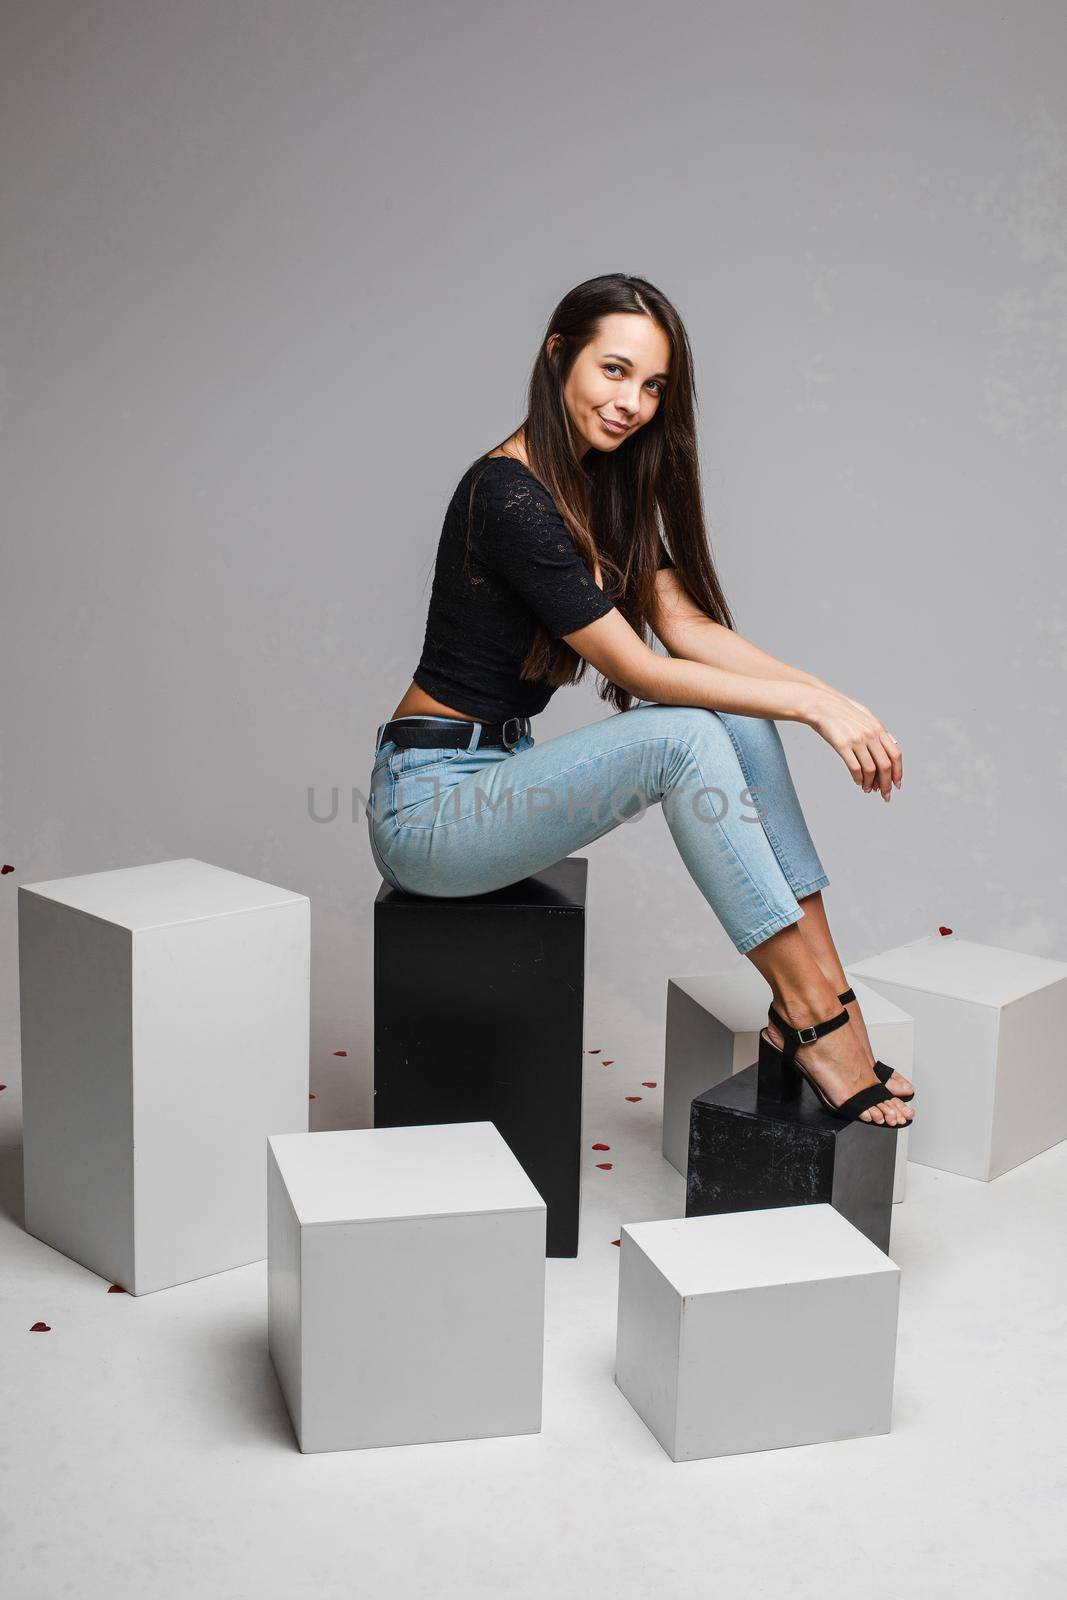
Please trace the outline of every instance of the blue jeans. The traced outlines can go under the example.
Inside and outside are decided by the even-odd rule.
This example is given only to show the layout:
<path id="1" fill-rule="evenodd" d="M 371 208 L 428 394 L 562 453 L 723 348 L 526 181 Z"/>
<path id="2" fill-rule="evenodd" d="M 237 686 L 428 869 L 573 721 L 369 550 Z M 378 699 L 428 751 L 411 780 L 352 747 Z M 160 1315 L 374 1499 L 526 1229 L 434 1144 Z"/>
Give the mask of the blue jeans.
<path id="1" fill-rule="evenodd" d="M 540 743 L 527 733 L 513 749 L 478 748 L 480 724 L 470 723 L 470 741 L 461 747 L 399 747 L 378 728 L 367 811 L 371 850 L 380 874 L 389 885 L 411 894 L 438 897 L 472 896 L 510 885 L 559 861 L 623 823 L 639 819 L 650 804 L 660 804 L 682 861 L 739 952 L 745 952 L 804 915 L 798 899 L 828 884 L 801 810 L 777 727 L 772 720 L 645 701 L 632 709 Z M 407 719 L 440 721 L 453 727 L 459 718 Z"/>

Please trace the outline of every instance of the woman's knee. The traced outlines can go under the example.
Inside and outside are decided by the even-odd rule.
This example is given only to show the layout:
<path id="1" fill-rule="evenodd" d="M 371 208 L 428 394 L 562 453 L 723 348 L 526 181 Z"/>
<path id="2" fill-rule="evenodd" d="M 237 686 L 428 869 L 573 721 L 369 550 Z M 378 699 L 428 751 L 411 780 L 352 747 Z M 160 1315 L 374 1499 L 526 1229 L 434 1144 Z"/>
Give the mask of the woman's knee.
<path id="1" fill-rule="evenodd" d="M 661 732 L 666 732 L 683 737 L 720 739 L 727 733 L 723 720 L 718 711 L 691 705 L 672 705 L 657 703 L 644 709 L 654 712 L 654 726 Z"/>
<path id="2" fill-rule="evenodd" d="M 673 791 L 687 791 L 693 786 L 701 793 L 710 788 L 729 798 L 722 803 L 731 805 L 745 779 L 733 741 L 720 715 L 714 710 L 686 705 L 656 707 L 662 714 L 652 719 L 650 736 L 656 740 L 658 794 L 662 800 Z"/>
<path id="3" fill-rule="evenodd" d="M 781 763 L 784 759 L 784 749 L 778 727 L 773 719 L 733 714 L 723 714 L 720 719 L 733 740 L 741 758 L 753 766 L 770 762 Z"/>
<path id="4" fill-rule="evenodd" d="M 667 714 L 658 725 L 659 731 L 668 735 L 681 748 L 687 747 L 699 756 L 716 762 L 723 759 L 731 764 L 735 758 L 734 744 L 724 721 L 717 711 L 701 707 L 684 705 L 663 707 Z"/>

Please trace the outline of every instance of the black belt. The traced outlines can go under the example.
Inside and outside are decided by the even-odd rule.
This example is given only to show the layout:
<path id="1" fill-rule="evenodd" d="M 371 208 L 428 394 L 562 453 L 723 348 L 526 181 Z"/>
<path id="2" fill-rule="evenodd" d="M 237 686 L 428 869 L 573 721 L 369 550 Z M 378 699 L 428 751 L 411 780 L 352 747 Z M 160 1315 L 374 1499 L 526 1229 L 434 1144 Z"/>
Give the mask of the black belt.
<path id="1" fill-rule="evenodd" d="M 503 722 L 494 724 L 450 718 L 449 722 L 418 718 L 397 719 L 387 722 L 382 729 L 380 745 L 390 739 L 400 748 L 413 746 L 432 747 L 469 746 L 475 726 L 482 728 L 478 738 L 478 748 L 502 748 L 511 749 L 530 732 L 529 717 L 510 717 Z"/>

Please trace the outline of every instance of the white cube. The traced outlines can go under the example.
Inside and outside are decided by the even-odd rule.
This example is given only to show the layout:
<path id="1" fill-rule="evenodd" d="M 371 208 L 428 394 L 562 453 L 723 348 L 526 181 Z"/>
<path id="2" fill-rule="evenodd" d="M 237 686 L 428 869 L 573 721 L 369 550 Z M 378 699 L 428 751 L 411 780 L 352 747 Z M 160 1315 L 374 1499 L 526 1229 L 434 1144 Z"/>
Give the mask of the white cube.
<path id="1" fill-rule="evenodd" d="M 687 1169 L 692 1099 L 757 1061 L 759 1029 L 766 1025 L 770 995 L 766 982 L 750 962 L 742 960 L 725 972 L 668 978 L 667 990 L 663 1092 L 662 1154 L 684 1177 Z"/>
<path id="2" fill-rule="evenodd" d="M 751 963 L 743 961 L 722 972 L 668 979 L 663 1080 L 662 1154 L 667 1161 L 686 1177 L 690 1131 L 691 1100 L 758 1060 L 758 1033 L 766 1024 L 770 995 L 766 981 Z M 872 988 L 852 983 L 864 1016 L 875 1057 L 911 1078 L 913 1027 L 911 1017 Z M 893 1198 L 894 1204 L 904 1199 L 910 1128 L 902 1128 L 896 1136 Z"/>
<path id="3" fill-rule="evenodd" d="M 816 1204 L 630 1224 L 622 1226 L 615 1379 L 618 1386 L 672 1460 L 679 1461 L 880 1434 L 890 1430 L 899 1296 L 899 1268 L 829 1204 Z"/>
<path id="4" fill-rule="evenodd" d="M 911 1160 L 987 1182 L 1062 1140 L 1067 1133 L 1067 1103 L 1064 1096 L 1064 1034 L 1067 1029 L 1067 967 L 1065 963 L 972 942 L 954 935 L 935 934 L 853 964 L 850 970 L 915 1018 L 916 1117 L 909 1131 Z"/>
<path id="5" fill-rule="evenodd" d="M 539 1432 L 541 1423 L 547 1206 L 491 1121 L 294 1134 L 268 1139 L 268 1344 L 301 1451 L 328 1451 Z"/>
<path id="6" fill-rule="evenodd" d="M 262 1259 L 266 1253 L 265 1140 L 268 1134 L 307 1128 L 310 988 L 310 903 L 307 897 L 198 860 L 182 859 L 25 885 L 18 896 L 24 1138 L 25 1224 L 28 1232 L 133 1294 L 142 1294 Z"/>

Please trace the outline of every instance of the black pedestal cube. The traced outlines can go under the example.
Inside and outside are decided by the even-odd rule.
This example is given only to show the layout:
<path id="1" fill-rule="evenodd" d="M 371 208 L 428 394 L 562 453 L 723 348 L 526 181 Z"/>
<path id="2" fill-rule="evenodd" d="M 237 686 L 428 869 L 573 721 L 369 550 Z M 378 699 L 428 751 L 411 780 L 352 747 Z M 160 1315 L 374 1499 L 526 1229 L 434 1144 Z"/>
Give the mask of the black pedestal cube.
<path id="1" fill-rule="evenodd" d="M 891 1229 L 897 1134 L 884 1127 L 836 1118 L 827 1113 L 808 1084 L 790 1069 L 754 1064 L 692 1099 L 687 1170 L 686 1217 L 822 1202 L 833 1206 L 880 1249 L 888 1252 Z"/>
<path id="2" fill-rule="evenodd" d="M 569 857 L 517 884 L 482 895 L 458 898 L 413 896 L 382 884 L 374 904 L 374 1019 L 375 1127 L 492 1120 L 547 1205 L 547 1256 L 577 1256 L 580 1194 L 587 860 Z"/>

